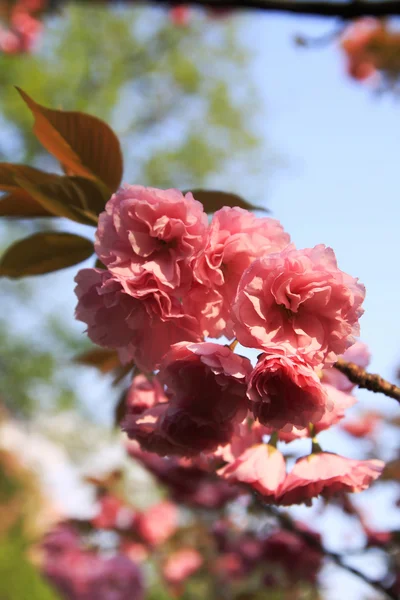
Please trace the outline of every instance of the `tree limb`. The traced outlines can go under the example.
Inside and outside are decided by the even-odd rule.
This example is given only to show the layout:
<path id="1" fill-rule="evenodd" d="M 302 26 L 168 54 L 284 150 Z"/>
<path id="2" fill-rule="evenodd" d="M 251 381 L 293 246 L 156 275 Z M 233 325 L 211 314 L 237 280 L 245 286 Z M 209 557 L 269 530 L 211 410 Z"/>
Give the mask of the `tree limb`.
<path id="1" fill-rule="evenodd" d="M 387 381 L 377 374 L 373 374 L 369 373 L 357 365 L 339 358 L 334 365 L 335 368 L 345 375 L 353 383 L 360 387 L 376 393 L 381 393 L 387 396 L 395 399 L 400 402 L 400 387 L 397 386 Z"/>
<path id="2" fill-rule="evenodd" d="M 383 17 L 391 15 L 400 15 L 400 0 L 358 0 L 343 2 L 339 2 L 301 0 L 186 0 L 152 0 L 148 2 L 141 0 L 119 0 L 120 4 L 144 5 L 150 3 L 167 6 L 188 5 L 219 9 L 249 9 L 262 10 L 268 12 L 276 12 L 307 15 L 314 15 L 324 17 L 338 17 L 345 20 L 355 19 L 364 16 Z M 67 2 L 64 0 L 53 0 L 53 4 L 61 5 Z M 94 4 L 96 0 L 79 0 L 83 3 Z M 107 0 L 97 0 L 99 4 L 105 4 Z M 111 5 L 114 0 L 108 0 Z"/>

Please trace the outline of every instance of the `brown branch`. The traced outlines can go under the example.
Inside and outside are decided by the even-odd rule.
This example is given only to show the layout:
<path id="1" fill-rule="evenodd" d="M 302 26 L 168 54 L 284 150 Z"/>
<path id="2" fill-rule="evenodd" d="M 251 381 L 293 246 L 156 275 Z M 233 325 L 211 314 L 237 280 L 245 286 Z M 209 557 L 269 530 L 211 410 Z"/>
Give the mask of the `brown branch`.
<path id="1" fill-rule="evenodd" d="M 351 382 L 357 385 L 361 388 L 364 388 L 376 393 L 381 393 L 387 396 L 395 399 L 400 402 L 400 387 L 397 386 L 387 381 L 377 374 L 373 374 L 369 373 L 357 365 L 339 358 L 333 366 L 346 376 Z"/>
<path id="2" fill-rule="evenodd" d="M 390 15 L 400 15 L 400 0 L 356 0 L 344 2 L 331 2 L 318 0 L 314 1 L 304 0 L 188 0 L 152 0 L 153 4 L 169 6 L 185 5 L 200 6 L 207 8 L 236 9 L 252 9 L 265 11 L 307 15 L 315 15 L 325 17 L 337 17 L 348 20 L 366 16 L 382 17 Z M 122 3 L 136 5 L 150 4 L 140 0 L 122 0 Z M 65 4 L 67 0 L 53 0 L 53 5 L 60 5 Z M 112 4 L 114 0 L 97 0 L 99 4 Z M 83 3 L 94 4 L 96 0 L 79 0 Z"/>
<path id="3" fill-rule="evenodd" d="M 284 513 L 276 508 L 269 505 L 264 505 L 261 498 L 257 496 L 257 502 L 262 504 L 264 509 L 276 518 L 283 529 L 293 532 L 312 548 L 320 552 L 326 558 L 330 560 L 343 569 L 354 575 L 379 592 L 392 600 L 398 600 L 396 592 L 386 587 L 380 581 L 368 579 L 368 576 L 357 569 L 347 564 L 343 555 L 326 550 L 317 537 L 308 532 L 298 528 L 293 520 L 288 513 Z"/>

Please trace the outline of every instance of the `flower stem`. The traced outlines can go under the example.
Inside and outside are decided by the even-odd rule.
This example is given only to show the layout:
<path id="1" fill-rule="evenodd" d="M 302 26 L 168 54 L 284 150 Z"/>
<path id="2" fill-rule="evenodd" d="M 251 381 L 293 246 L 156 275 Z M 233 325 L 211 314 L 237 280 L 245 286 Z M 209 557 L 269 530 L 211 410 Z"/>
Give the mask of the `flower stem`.
<path id="1" fill-rule="evenodd" d="M 234 352 L 235 349 L 238 343 L 238 340 L 235 338 L 228 347 L 229 347 L 232 352 Z"/>
<path id="2" fill-rule="evenodd" d="M 269 442 L 268 440 L 268 445 L 272 446 L 275 448 L 277 447 L 278 437 L 278 432 L 276 431 L 274 431 L 271 436 Z"/>

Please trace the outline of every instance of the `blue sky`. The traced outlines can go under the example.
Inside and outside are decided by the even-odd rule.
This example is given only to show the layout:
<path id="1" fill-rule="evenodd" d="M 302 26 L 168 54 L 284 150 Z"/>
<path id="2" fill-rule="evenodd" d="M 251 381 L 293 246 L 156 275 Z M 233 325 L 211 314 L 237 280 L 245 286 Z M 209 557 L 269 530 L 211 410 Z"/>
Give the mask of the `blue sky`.
<path id="1" fill-rule="evenodd" d="M 398 159 L 400 148 L 400 100 L 389 94 L 378 98 L 368 87 L 348 78 L 345 72 L 343 57 L 335 43 L 321 49 L 305 49 L 294 46 L 293 37 L 299 33 L 314 36 L 321 35 L 335 28 L 334 20 L 258 14 L 256 18 L 249 18 L 246 27 L 246 35 L 250 34 L 257 54 L 253 73 L 261 81 L 268 117 L 265 123 L 265 136 L 279 147 L 289 164 L 274 177 L 267 201 L 275 216 L 280 219 L 298 247 L 307 247 L 322 243 L 332 246 L 336 253 L 340 268 L 359 278 L 366 286 L 365 314 L 361 321 L 362 338 L 370 345 L 373 355 L 372 368 L 391 378 L 400 360 L 400 315 L 397 311 L 400 283 L 398 275 L 400 202 Z"/>
<path id="2" fill-rule="evenodd" d="M 288 163 L 273 179 L 266 202 L 275 217 L 280 219 L 298 247 L 309 247 L 321 242 L 334 248 L 341 269 L 360 278 L 366 287 L 365 313 L 361 320 L 361 337 L 370 347 L 373 358 L 369 369 L 392 380 L 400 360 L 400 315 L 398 311 L 400 284 L 398 269 L 400 242 L 399 228 L 400 214 L 399 170 L 400 130 L 400 103 L 391 93 L 378 98 L 369 87 L 347 78 L 344 59 L 335 43 L 324 48 L 305 49 L 294 46 L 294 35 L 320 36 L 336 28 L 335 20 L 293 17 L 258 13 L 256 18 L 249 17 L 245 29 L 245 36 L 255 50 L 254 75 L 261 84 L 268 117 L 264 123 L 265 137 L 282 152 Z M 333 548 L 340 548 L 347 537 L 357 545 L 360 532 L 331 508 L 322 520 L 314 509 L 294 510 L 298 516 L 314 523 L 324 535 L 325 541 Z M 400 518 L 391 507 L 397 493 L 394 487 L 386 486 L 386 493 L 373 489 L 360 497 L 361 504 L 366 508 L 373 506 L 373 522 L 376 527 L 399 526 Z M 327 599 L 338 600 L 346 589 L 346 600 L 360 600 L 372 592 L 353 577 L 330 566 L 326 572 Z M 388 414 L 399 415 L 399 407 L 393 400 L 364 391 L 357 391 L 362 406 L 378 407 Z M 352 457 L 358 446 L 334 430 L 326 433 L 327 448 Z M 366 570 L 370 576 L 380 576 L 381 562 L 376 554 L 365 561 L 351 563 Z M 394 435 L 392 448 L 399 442 Z"/>

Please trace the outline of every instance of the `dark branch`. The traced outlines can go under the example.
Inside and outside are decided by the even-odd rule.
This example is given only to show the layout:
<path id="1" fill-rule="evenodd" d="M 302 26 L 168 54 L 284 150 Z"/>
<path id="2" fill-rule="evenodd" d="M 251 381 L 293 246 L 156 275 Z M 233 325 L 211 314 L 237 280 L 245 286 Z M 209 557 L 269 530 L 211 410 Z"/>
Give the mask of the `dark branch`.
<path id="1" fill-rule="evenodd" d="M 292 532 L 301 538 L 312 548 L 319 551 L 324 557 L 332 561 L 341 568 L 349 572 L 363 581 L 376 590 L 392 600 L 398 600 L 396 592 L 388 588 L 379 581 L 369 579 L 368 576 L 345 562 L 345 557 L 337 553 L 326 550 L 318 539 L 310 533 L 297 527 L 295 523 L 288 513 L 284 513 L 274 507 L 263 504 L 264 509 L 277 519 L 282 528 Z"/>
<path id="2" fill-rule="evenodd" d="M 328 17 L 337 17 L 348 20 L 364 16 L 384 17 L 390 15 L 400 15 L 400 1 L 396 0 L 355 0 L 351 2 L 340 2 L 297 0 L 188 0 L 151 0 L 153 4 L 168 6 L 184 5 L 201 6 L 208 8 L 235 9 L 252 9 L 270 12 L 277 12 Z M 122 3 L 134 5 L 142 5 L 151 3 L 141 0 L 122 0 Z M 93 4 L 96 0 L 79 0 L 83 3 Z M 65 4 L 64 0 L 58 0 L 57 5 Z M 107 0 L 97 0 L 100 5 L 104 4 Z M 113 1 L 109 0 L 110 5 Z"/>
<path id="3" fill-rule="evenodd" d="M 355 364 L 339 358 L 334 367 L 344 374 L 351 382 L 357 385 L 361 388 L 364 388 L 376 393 L 381 393 L 387 396 L 395 399 L 400 402 L 400 387 L 397 386 L 383 379 L 380 375 L 368 373 L 362 368 Z"/>

